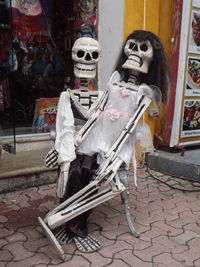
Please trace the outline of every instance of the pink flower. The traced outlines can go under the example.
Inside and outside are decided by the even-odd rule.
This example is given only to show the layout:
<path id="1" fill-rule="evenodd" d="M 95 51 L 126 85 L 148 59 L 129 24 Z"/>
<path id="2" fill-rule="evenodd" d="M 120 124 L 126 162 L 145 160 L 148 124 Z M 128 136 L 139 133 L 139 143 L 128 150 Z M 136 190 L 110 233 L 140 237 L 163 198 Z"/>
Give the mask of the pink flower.
<path id="1" fill-rule="evenodd" d="M 130 94 L 130 90 L 126 89 L 126 87 L 122 87 L 121 89 L 120 87 L 120 92 L 122 95 L 123 96 L 129 96 Z"/>
<path id="2" fill-rule="evenodd" d="M 116 110 L 117 109 L 111 108 L 109 109 L 107 109 L 106 114 L 107 112 L 107 116 L 108 116 L 110 120 L 114 121 L 118 119 L 119 119 L 120 115 L 121 117 L 121 112 Z"/>

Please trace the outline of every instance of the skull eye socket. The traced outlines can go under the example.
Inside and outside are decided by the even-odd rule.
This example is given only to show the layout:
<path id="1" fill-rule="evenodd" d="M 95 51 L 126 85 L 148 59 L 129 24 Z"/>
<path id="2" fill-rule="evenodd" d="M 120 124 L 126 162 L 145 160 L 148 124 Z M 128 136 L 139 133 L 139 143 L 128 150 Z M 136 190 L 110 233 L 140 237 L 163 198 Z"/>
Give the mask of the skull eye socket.
<path id="1" fill-rule="evenodd" d="M 85 54 L 83 50 L 79 50 L 77 53 L 77 57 L 79 58 L 83 58 Z"/>
<path id="2" fill-rule="evenodd" d="M 132 43 L 132 41 L 129 45 L 129 49 L 133 50 L 134 51 L 138 51 L 138 48 L 136 43 Z"/>
<path id="3" fill-rule="evenodd" d="M 140 46 L 140 50 L 146 52 L 148 50 L 148 46 L 146 44 L 143 44 Z"/>
<path id="4" fill-rule="evenodd" d="M 92 53 L 93 60 L 94 58 L 95 60 L 98 59 L 99 55 L 99 53 L 97 51 L 95 51 L 93 52 Z"/>

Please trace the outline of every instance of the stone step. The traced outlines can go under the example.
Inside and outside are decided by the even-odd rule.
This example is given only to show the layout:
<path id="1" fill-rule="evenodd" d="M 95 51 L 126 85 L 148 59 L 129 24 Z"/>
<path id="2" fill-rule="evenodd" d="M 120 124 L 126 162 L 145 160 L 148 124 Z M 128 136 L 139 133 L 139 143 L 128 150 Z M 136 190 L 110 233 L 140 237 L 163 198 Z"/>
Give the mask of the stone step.
<path id="1" fill-rule="evenodd" d="M 44 160 L 46 155 L 50 148 L 45 147 L 45 148 L 34 150 L 17 152 L 16 155 L 11 154 L 7 153 L 2 153 L 0 161 L 0 193 L 3 193 L 29 187 L 36 186 L 53 183 L 57 180 L 57 168 L 50 169 L 45 167 Z"/>
<path id="2" fill-rule="evenodd" d="M 155 170 L 159 172 L 189 180 L 200 181 L 200 147 L 195 147 L 197 148 L 185 148 L 185 152 L 183 157 L 180 152 L 175 152 L 160 150 L 156 150 L 156 151 L 152 153 L 148 153 L 146 156 L 146 162 L 148 167 Z"/>

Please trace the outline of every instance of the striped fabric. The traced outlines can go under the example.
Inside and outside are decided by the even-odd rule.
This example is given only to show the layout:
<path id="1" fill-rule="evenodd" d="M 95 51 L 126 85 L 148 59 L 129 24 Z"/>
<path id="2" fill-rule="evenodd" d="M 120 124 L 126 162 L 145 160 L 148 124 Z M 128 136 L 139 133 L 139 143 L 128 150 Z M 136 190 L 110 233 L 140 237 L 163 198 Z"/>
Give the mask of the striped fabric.
<path id="1" fill-rule="evenodd" d="M 45 158 L 45 163 L 46 167 L 51 168 L 58 166 L 58 152 L 54 149 L 56 148 L 52 148 L 48 153 Z"/>

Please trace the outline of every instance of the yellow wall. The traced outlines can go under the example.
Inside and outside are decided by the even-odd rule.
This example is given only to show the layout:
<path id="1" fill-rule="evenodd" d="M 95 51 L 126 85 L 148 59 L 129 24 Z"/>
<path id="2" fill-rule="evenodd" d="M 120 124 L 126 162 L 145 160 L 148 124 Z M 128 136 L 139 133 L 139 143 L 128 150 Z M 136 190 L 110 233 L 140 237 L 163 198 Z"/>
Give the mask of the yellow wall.
<path id="1" fill-rule="evenodd" d="M 164 47 L 166 53 L 167 59 L 169 59 L 170 49 L 171 32 L 172 22 L 173 4 L 173 0 L 146 0 L 146 8 L 145 29 L 154 33 L 159 37 Z M 144 0 L 124 0 L 124 39 L 133 31 L 137 29 L 143 29 L 144 13 Z M 155 131 L 162 138 L 162 133 L 164 122 L 165 105 L 161 105 L 160 112 L 160 117 L 156 119 L 150 119 L 146 114 L 145 119 L 151 128 L 152 136 L 153 136 Z"/>

